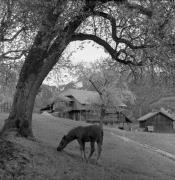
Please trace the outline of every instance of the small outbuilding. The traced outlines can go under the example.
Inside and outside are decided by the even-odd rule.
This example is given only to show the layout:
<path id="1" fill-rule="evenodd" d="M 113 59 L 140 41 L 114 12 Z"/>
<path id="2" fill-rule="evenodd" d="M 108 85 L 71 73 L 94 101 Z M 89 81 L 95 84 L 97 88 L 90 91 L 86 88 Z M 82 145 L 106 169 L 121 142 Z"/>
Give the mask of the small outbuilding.
<path id="1" fill-rule="evenodd" d="M 156 132 L 171 133 L 175 132 L 174 126 L 175 122 L 175 117 L 171 114 L 165 111 L 159 110 L 161 111 L 155 112 L 151 112 L 143 116 L 138 119 L 139 123 L 139 127 L 145 130 L 145 131 L 154 132 Z"/>

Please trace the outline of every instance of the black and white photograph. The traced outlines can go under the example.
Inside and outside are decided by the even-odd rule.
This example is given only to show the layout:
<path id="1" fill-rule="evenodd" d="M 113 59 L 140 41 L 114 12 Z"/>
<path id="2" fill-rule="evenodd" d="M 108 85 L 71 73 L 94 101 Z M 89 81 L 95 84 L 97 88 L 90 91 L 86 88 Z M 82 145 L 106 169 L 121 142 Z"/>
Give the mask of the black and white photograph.
<path id="1" fill-rule="evenodd" d="M 175 0 L 170 0 L 0 0 L 0 180 L 175 180 Z"/>

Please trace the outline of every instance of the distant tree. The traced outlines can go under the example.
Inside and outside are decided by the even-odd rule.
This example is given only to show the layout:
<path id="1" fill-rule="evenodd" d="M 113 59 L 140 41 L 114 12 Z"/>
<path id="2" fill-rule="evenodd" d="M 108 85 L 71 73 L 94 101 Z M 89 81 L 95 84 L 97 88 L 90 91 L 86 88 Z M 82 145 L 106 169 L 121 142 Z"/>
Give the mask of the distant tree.
<path id="1" fill-rule="evenodd" d="M 92 86 L 94 91 L 95 91 L 99 94 L 101 102 L 101 105 L 93 103 L 94 107 L 99 108 L 100 110 L 100 123 L 102 127 L 104 117 L 107 109 L 113 109 L 117 111 L 126 102 L 129 102 L 133 104 L 135 100 L 135 98 L 134 94 L 130 91 L 124 78 L 122 80 L 121 74 L 117 74 L 116 71 L 111 70 L 107 68 L 104 64 L 99 64 L 95 63 L 90 67 L 86 67 L 81 64 L 79 66 L 79 82 L 83 81 L 86 86 L 88 87 Z"/>
<path id="2" fill-rule="evenodd" d="M 55 86 L 51 86 L 43 84 L 40 87 L 40 89 L 36 97 L 34 109 L 35 111 L 39 112 L 40 109 L 47 106 L 48 105 L 49 105 L 53 102 L 51 101 L 55 95 L 58 91 L 58 90 Z"/>
<path id="3" fill-rule="evenodd" d="M 30 2 L 25 0 L 0 0 L 0 61 L 7 62 L 8 64 L 12 64 L 16 63 L 17 65 L 16 61 L 19 62 L 19 60 L 24 60 L 24 59 L 27 54 L 29 49 L 32 44 L 33 40 L 34 37 L 39 24 L 42 10 L 42 5 L 40 4 L 40 12 L 37 8 L 39 7 L 39 3 L 34 5 L 34 1 Z"/>
<path id="4" fill-rule="evenodd" d="M 74 51 L 68 52 L 66 49 L 66 52 L 65 50 L 57 63 L 49 73 L 45 79 L 46 82 L 50 82 L 54 84 L 60 91 L 64 89 L 65 84 L 67 84 L 71 83 L 72 79 L 76 78 L 73 72 L 75 71 L 76 67 L 77 66 L 73 65 L 70 59 Z"/>
<path id="5" fill-rule="evenodd" d="M 129 86 L 136 96 L 136 101 L 132 108 L 134 114 L 137 118 L 153 110 L 154 110 L 152 105 L 160 99 L 164 97 L 170 97 L 174 96 L 174 94 L 175 86 L 173 85 L 172 76 L 171 78 L 167 78 L 169 73 L 167 72 L 162 73 L 162 71 L 157 71 L 156 67 L 155 69 L 142 68 L 142 70 L 137 69 L 133 77 L 130 77 L 130 81 Z"/>
<path id="6" fill-rule="evenodd" d="M 8 64 L 0 62 L 0 95 L 4 97 L 3 99 L 11 99 L 11 101 L 12 101 L 14 93 L 15 93 L 16 86 L 18 74 L 17 69 L 12 66 L 9 66 Z"/>

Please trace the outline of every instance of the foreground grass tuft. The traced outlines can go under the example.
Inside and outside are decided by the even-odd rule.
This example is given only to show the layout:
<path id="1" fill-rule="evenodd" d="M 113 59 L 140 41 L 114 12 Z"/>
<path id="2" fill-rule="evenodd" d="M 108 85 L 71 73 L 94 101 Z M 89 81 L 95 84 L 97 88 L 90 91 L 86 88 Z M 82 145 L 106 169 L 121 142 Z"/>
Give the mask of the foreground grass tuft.
<path id="1" fill-rule="evenodd" d="M 7 179 L 5 180 L 12 179 L 21 179 L 25 176 L 26 172 L 26 168 L 27 170 L 29 168 L 30 160 L 32 156 L 27 150 L 18 144 L 12 142 L 8 140 L 0 138 L 0 175 L 0 179 Z"/>

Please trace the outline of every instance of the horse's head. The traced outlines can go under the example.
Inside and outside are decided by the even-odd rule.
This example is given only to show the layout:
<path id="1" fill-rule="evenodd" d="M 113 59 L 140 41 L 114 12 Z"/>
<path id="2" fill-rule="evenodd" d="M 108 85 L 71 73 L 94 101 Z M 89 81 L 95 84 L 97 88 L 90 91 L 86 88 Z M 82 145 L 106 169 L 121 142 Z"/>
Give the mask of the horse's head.
<path id="1" fill-rule="evenodd" d="M 68 141 L 66 137 L 67 136 L 63 136 L 62 140 L 61 138 L 61 143 L 60 141 L 58 148 L 57 146 L 57 151 L 61 151 L 65 148 L 68 143 Z"/>

